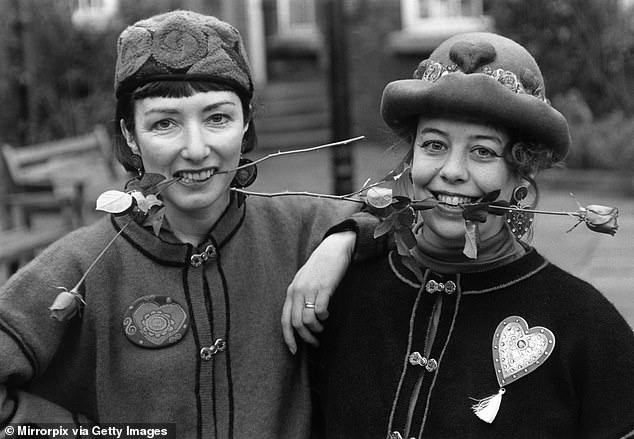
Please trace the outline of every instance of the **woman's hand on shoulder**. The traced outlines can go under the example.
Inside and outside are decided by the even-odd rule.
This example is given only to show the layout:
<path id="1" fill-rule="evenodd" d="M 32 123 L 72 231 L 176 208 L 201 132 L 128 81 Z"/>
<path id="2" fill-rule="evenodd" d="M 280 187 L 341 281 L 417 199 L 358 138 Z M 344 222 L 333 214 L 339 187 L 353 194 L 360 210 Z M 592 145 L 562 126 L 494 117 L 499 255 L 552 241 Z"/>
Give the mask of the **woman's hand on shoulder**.
<path id="1" fill-rule="evenodd" d="M 296 274 L 288 288 L 283 310 L 281 322 L 285 341 L 290 351 L 294 354 L 297 350 L 295 335 L 295 330 L 305 342 L 315 346 L 319 344 L 316 335 L 323 331 L 323 323 L 328 317 L 328 307 L 330 299 L 343 277 L 351 261 L 356 240 L 356 232 L 347 231 L 328 235 L 313 252 L 307 261 Z"/>

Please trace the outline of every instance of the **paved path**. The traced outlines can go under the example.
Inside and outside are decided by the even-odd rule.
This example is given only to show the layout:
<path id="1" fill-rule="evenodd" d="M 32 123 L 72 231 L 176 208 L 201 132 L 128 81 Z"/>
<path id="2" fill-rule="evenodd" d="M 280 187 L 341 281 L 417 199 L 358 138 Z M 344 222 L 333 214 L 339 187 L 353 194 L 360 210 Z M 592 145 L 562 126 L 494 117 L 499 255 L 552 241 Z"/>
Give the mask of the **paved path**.
<path id="1" fill-rule="evenodd" d="M 575 222 L 572 218 L 561 216 L 540 216 L 536 219 L 534 236 L 532 244 L 553 263 L 596 286 L 621 312 L 629 323 L 634 328 L 634 198 L 623 195 L 610 195 L 606 193 L 594 193 L 588 189 L 575 192 L 576 199 L 584 205 L 599 204 L 619 207 L 619 231 L 614 237 L 589 231 L 583 224 L 566 234 L 566 232 Z M 282 157 L 263 162 L 259 165 L 258 180 L 252 190 L 270 191 L 287 190 L 303 190 L 324 193 L 332 193 L 332 180 L 329 151 L 318 151 L 305 154 Z M 383 175 L 385 168 L 396 161 L 397 153 L 385 153 L 381 147 L 359 143 L 353 147 L 355 187 L 360 187 L 367 178 Z M 576 211 L 577 205 L 567 189 L 542 188 L 540 209 Z"/>

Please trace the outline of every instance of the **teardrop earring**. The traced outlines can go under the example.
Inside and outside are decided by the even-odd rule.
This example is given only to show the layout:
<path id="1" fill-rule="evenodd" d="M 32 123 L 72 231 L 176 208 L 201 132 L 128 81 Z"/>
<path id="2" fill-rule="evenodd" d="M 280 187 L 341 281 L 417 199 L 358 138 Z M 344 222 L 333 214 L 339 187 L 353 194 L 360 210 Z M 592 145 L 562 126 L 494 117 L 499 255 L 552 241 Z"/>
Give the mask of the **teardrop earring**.
<path id="1" fill-rule="evenodd" d="M 140 155 L 134 153 L 130 155 L 130 161 L 132 165 L 135 169 L 137 173 L 137 178 L 140 179 L 143 177 L 145 171 L 144 170 L 142 159 Z"/>
<path id="2" fill-rule="evenodd" d="M 512 233 L 518 240 L 522 239 L 530 229 L 533 223 L 534 215 L 532 212 L 527 212 L 515 210 L 509 210 L 506 214 L 506 221 L 509 226 Z M 512 207 L 518 209 L 529 209 L 531 205 L 523 205 L 522 202 L 528 195 L 529 191 L 528 187 L 524 185 L 521 185 L 514 188 L 510 202 Z"/>

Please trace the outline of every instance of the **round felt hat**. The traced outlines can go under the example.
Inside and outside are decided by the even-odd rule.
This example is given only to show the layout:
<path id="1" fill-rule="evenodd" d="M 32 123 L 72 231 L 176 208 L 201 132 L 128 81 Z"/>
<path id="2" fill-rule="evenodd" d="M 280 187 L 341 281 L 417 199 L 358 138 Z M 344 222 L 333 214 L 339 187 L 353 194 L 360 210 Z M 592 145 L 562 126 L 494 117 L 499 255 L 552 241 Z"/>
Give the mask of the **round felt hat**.
<path id="1" fill-rule="evenodd" d="M 253 85 L 251 73 L 245 49 L 239 32 L 231 25 L 215 17 L 204 15 L 190 11 L 179 10 L 161 14 L 139 21 L 128 27 L 120 34 L 117 44 L 117 58 L 115 70 L 115 92 L 117 97 L 146 83 L 156 81 L 182 80 L 189 81 L 213 81 L 225 83 L 242 92 L 251 100 L 253 93 Z"/>
<path id="2" fill-rule="evenodd" d="M 435 49 L 428 59 L 422 61 L 414 73 L 414 79 L 399 80 L 390 83 L 384 88 L 381 105 L 381 114 L 386 124 L 398 134 L 415 125 L 420 116 L 447 117 L 452 115 L 471 117 L 488 122 L 498 124 L 516 133 L 519 137 L 539 143 L 552 150 L 558 159 L 563 159 L 568 152 L 571 142 L 567 121 L 561 113 L 552 107 L 546 97 L 543 77 L 535 60 L 524 47 L 509 39 L 492 33 L 479 32 L 461 34 L 451 37 Z"/>

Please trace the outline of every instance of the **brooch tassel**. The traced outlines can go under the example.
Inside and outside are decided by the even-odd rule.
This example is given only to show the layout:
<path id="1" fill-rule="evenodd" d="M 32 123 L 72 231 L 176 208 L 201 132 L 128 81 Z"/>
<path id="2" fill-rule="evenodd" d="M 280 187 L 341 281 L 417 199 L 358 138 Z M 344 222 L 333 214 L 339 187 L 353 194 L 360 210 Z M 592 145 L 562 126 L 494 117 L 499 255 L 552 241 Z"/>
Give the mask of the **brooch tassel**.
<path id="1" fill-rule="evenodd" d="M 505 392 L 505 388 L 500 388 L 497 394 L 488 397 L 480 400 L 472 398 L 476 403 L 471 407 L 476 416 L 482 420 L 488 423 L 492 423 L 496 416 L 499 410 L 501 403 L 502 397 Z"/>

